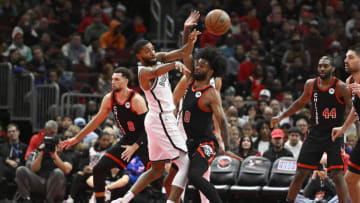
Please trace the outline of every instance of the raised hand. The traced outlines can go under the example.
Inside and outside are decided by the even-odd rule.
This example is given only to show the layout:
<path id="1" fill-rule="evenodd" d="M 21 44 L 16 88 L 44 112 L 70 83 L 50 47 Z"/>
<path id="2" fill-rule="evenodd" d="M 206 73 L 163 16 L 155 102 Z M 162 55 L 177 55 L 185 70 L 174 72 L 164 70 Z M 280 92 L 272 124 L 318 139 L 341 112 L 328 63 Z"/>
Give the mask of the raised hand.
<path id="1" fill-rule="evenodd" d="M 189 35 L 189 43 L 195 44 L 196 41 L 198 36 L 202 33 L 196 30 L 195 28 Z"/>
<path id="2" fill-rule="evenodd" d="M 191 12 L 189 16 L 185 21 L 184 24 L 184 28 L 191 28 L 197 25 L 197 23 L 199 19 L 200 15 L 199 11 L 195 10 Z"/>
<path id="3" fill-rule="evenodd" d="M 188 69 L 187 68 L 185 65 L 180 62 L 176 61 L 178 62 L 175 62 L 175 68 L 181 72 L 183 74 L 187 76 L 190 75 L 191 71 Z"/>

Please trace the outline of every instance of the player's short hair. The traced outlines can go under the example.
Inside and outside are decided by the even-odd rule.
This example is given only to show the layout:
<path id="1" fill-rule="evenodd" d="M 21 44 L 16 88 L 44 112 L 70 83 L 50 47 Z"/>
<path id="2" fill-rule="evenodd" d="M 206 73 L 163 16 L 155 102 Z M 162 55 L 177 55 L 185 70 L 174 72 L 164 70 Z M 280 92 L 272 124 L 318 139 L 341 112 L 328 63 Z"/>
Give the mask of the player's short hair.
<path id="1" fill-rule="evenodd" d="M 115 69 L 114 72 L 115 73 L 121 73 L 123 77 L 127 78 L 129 81 L 131 78 L 131 74 L 130 70 L 124 67 L 119 67 Z"/>
<path id="2" fill-rule="evenodd" d="M 226 58 L 220 50 L 214 47 L 207 46 L 198 50 L 195 56 L 195 60 L 202 59 L 204 59 L 208 61 L 210 66 L 210 68 L 214 70 L 213 77 L 222 77 L 226 70 L 227 64 L 227 60 Z"/>
<path id="3" fill-rule="evenodd" d="M 358 46 L 353 46 L 348 49 L 351 50 L 355 52 L 357 56 L 359 56 L 360 58 L 360 47 Z"/>
<path id="4" fill-rule="evenodd" d="M 133 46 L 133 50 L 135 54 L 138 54 L 143 47 L 144 46 L 149 43 L 151 42 L 147 40 L 139 40 L 135 42 Z"/>
<path id="5" fill-rule="evenodd" d="M 327 60 L 331 63 L 329 64 L 334 67 L 335 66 L 333 57 L 326 55 L 324 56 L 322 56 L 319 60 L 319 64 L 321 60 Z"/>

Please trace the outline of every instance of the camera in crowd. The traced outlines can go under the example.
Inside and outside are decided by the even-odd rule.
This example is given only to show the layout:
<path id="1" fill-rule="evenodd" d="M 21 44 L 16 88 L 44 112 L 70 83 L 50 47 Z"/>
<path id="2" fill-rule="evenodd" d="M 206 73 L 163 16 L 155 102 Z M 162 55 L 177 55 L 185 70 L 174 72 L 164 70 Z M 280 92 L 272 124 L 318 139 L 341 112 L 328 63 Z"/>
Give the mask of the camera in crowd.
<path id="1" fill-rule="evenodd" d="M 44 145 L 45 143 L 44 152 L 50 153 L 48 152 L 55 152 L 56 146 L 59 142 L 59 138 L 56 136 L 52 137 L 48 136 L 45 136 L 44 139 Z"/>

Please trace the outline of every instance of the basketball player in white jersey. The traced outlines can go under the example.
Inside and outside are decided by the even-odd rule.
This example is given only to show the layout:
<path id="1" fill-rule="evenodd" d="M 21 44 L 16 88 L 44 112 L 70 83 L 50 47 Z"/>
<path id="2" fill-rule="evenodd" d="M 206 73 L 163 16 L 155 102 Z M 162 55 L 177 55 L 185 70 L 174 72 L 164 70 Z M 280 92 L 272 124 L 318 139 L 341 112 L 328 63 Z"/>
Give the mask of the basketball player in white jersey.
<path id="1" fill-rule="evenodd" d="M 169 52 L 160 52 L 156 53 L 151 42 L 144 40 L 137 41 L 134 45 L 134 50 L 136 55 L 140 62 L 138 67 L 139 83 L 145 94 L 148 104 L 149 111 L 146 116 L 145 121 L 145 127 L 148 138 L 148 144 L 149 158 L 151 162 L 151 168 L 140 176 L 139 178 L 124 197 L 112 202 L 115 203 L 128 203 L 137 194 L 147 187 L 148 184 L 162 176 L 164 168 L 166 162 L 171 161 L 175 164 L 179 170 L 172 183 L 171 192 L 166 203 L 180 202 L 180 197 L 186 184 L 189 161 L 185 140 L 181 135 L 177 125 L 176 119 L 173 113 L 175 109 L 172 93 L 168 76 L 168 71 L 176 68 L 184 74 L 189 74 L 190 72 L 182 63 L 178 62 L 165 63 L 167 62 L 182 58 L 187 55 L 191 54 L 192 49 L 197 37 L 200 33 L 195 31 L 189 35 L 190 41 L 180 49 Z"/>

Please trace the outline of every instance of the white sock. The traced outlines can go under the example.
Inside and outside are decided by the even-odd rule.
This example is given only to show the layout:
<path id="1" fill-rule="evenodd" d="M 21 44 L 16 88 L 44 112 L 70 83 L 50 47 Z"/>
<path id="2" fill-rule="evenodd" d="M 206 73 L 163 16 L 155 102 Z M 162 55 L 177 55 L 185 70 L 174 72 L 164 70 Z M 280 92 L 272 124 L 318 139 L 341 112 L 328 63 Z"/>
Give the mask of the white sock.
<path id="1" fill-rule="evenodd" d="M 167 200 L 166 203 L 175 203 L 175 202 L 171 200 Z"/>
<path id="2" fill-rule="evenodd" d="M 125 194 L 124 198 L 125 202 L 129 202 L 134 198 L 134 194 L 130 191 L 129 191 Z"/>

